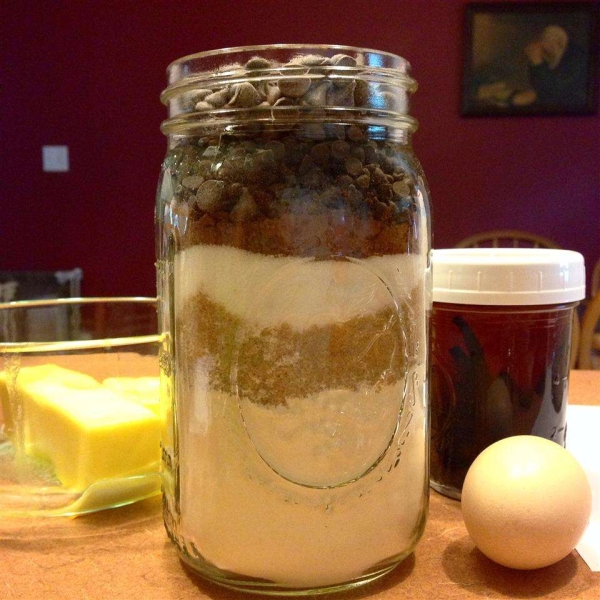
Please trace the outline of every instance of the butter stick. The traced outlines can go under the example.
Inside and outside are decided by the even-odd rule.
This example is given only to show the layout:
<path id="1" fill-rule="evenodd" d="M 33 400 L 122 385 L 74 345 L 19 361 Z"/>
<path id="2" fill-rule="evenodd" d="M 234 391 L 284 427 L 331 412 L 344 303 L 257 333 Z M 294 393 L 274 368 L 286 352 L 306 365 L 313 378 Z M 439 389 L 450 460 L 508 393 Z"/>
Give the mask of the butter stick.
<path id="1" fill-rule="evenodd" d="M 129 400 L 136 402 L 149 409 L 159 416 L 160 406 L 160 381 L 158 376 L 145 376 L 143 377 L 113 377 L 102 380 L 103 385 L 115 392 L 123 396 Z"/>
<path id="2" fill-rule="evenodd" d="M 64 486 L 76 490 L 83 490 L 99 480 L 136 474 L 156 469 L 159 459 L 159 439 L 160 421 L 154 412 L 100 385 L 87 389 L 75 389 L 48 379 L 37 380 L 20 385 L 25 411 L 25 441 L 27 453 L 49 460 L 53 463 L 57 477 Z"/>
<path id="3" fill-rule="evenodd" d="M 52 364 L 45 364 L 36 366 L 19 368 L 16 384 L 18 389 L 27 384 L 41 380 L 47 380 L 57 382 L 69 387 L 77 389 L 88 389 L 97 388 L 101 385 L 97 380 L 90 376 L 79 372 Z M 9 395 L 7 376 L 6 370 L 0 373 L 0 404 L 2 415 L 2 420 L 4 427 L 4 431 L 10 435 L 14 428 L 13 416 L 13 412 L 16 408 L 17 398 L 13 399 L 12 404 Z"/>

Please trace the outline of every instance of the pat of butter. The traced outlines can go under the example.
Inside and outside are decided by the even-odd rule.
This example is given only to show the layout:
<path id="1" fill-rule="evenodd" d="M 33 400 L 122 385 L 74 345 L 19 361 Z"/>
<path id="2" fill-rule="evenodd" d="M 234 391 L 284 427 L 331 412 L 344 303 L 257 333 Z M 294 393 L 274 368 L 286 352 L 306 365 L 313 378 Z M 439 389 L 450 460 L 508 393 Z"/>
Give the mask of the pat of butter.
<path id="1" fill-rule="evenodd" d="M 53 463 L 57 477 L 65 487 L 81 491 L 99 480 L 137 474 L 157 469 L 159 458 L 160 421 L 152 411 L 101 386 L 88 389 L 74 389 L 48 378 L 20 385 L 25 413 L 25 442 L 27 452 L 49 460 Z"/>
<path id="2" fill-rule="evenodd" d="M 30 367 L 24 367 L 18 370 L 17 385 L 19 389 L 26 384 L 41 380 L 48 380 L 57 382 L 71 388 L 80 389 L 87 389 L 98 388 L 101 384 L 95 379 L 89 375 L 51 364 Z M 0 405 L 2 409 L 2 417 L 5 431 L 10 432 L 13 430 L 13 420 L 12 415 L 14 408 L 11 406 L 9 394 L 9 385 L 7 381 L 7 372 L 3 370 L 0 374 Z"/>
<path id="3" fill-rule="evenodd" d="M 112 377 L 103 380 L 103 385 L 126 398 L 139 404 L 151 410 L 158 416 L 160 415 L 160 377 L 144 376 L 146 377 Z"/>

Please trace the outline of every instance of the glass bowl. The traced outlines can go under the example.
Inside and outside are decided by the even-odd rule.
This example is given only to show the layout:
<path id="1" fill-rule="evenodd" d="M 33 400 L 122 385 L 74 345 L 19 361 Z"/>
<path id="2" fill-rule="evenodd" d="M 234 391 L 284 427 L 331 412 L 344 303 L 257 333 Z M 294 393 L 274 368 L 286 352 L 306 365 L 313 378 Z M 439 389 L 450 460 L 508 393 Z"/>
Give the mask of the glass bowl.
<path id="1" fill-rule="evenodd" d="M 159 384 L 157 305 L 155 298 L 117 297 L 34 300 L 0 304 L 0 516 L 75 515 L 132 503 L 160 492 L 160 438 L 161 424 Z"/>

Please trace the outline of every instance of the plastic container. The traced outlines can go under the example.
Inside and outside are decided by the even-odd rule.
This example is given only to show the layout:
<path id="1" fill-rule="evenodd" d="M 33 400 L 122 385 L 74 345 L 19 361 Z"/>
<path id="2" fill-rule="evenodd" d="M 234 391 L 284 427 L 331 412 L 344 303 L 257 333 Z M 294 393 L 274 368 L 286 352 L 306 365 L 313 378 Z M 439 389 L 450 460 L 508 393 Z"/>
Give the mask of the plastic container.
<path id="1" fill-rule="evenodd" d="M 513 435 L 532 434 L 552 440 L 564 446 L 567 427 L 566 413 L 573 315 L 577 302 L 585 296 L 585 278 L 583 256 L 573 251 L 536 249 L 481 249 L 434 250 L 433 255 L 433 298 L 431 352 L 431 400 L 432 422 L 431 457 L 431 486 L 447 496 L 459 498 L 466 473 L 479 453 L 494 442 Z"/>
<path id="2" fill-rule="evenodd" d="M 168 68 L 170 86 L 162 95 L 171 116 L 161 127 L 170 138 L 158 194 L 158 276 L 164 344 L 160 358 L 170 418 L 163 443 L 165 524 L 185 564 L 222 585 L 257 593 L 310 594 L 358 586 L 386 573 L 411 552 L 423 530 L 428 504 L 428 414 L 426 404 L 426 316 L 430 307 L 428 264 L 430 230 L 427 185 L 410 143 L 417 122 L 408 115 L 408 95 L 416 88 L 405 59 L 386 53 L 343 46 L 285 46 L 242 48 L 203 53 L 178 60 Z"/>

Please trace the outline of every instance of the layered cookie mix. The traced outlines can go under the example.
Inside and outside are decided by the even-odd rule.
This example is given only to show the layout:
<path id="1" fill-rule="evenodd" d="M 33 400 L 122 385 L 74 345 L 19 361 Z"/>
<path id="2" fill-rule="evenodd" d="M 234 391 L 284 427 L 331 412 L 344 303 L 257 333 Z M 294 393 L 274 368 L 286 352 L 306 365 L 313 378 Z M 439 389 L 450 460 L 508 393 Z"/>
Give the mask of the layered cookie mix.
<path id="1" fill-rule="evenodd" d="M 423 280 L 426 267 L 426 242 L 415 235 L 415 219 L 423 219 L 417 170 L 399 142 L 376 138 L 364 124 L 325 123 L 318 128 L 308 124 L 180 138 L 167 157 L 163 189 L 171 193 L 165 212 L 164 235 L 173 240 L 172 286 L 177 387 L 181 518 L 178 530 L 190 558 L 237 576 L 260 578 L 283 586 L 319 587 L 359 578 L 377 565 L 393 564 L 419 534 L 424 519 L 425 457 L 425 419 L 422 390 L 425 345 Z M 241 95 L 267 102 L 299 106 L 317 93 L 310 81 L 302 93 L 300 82 L 279 84 L 277 91 L 259 88 L 212 91 L 194 104 L 195 111 L 210 110 L 211 102 L 239 104 Z M 356 93 L 356 81 L 345 93 Z"/>

